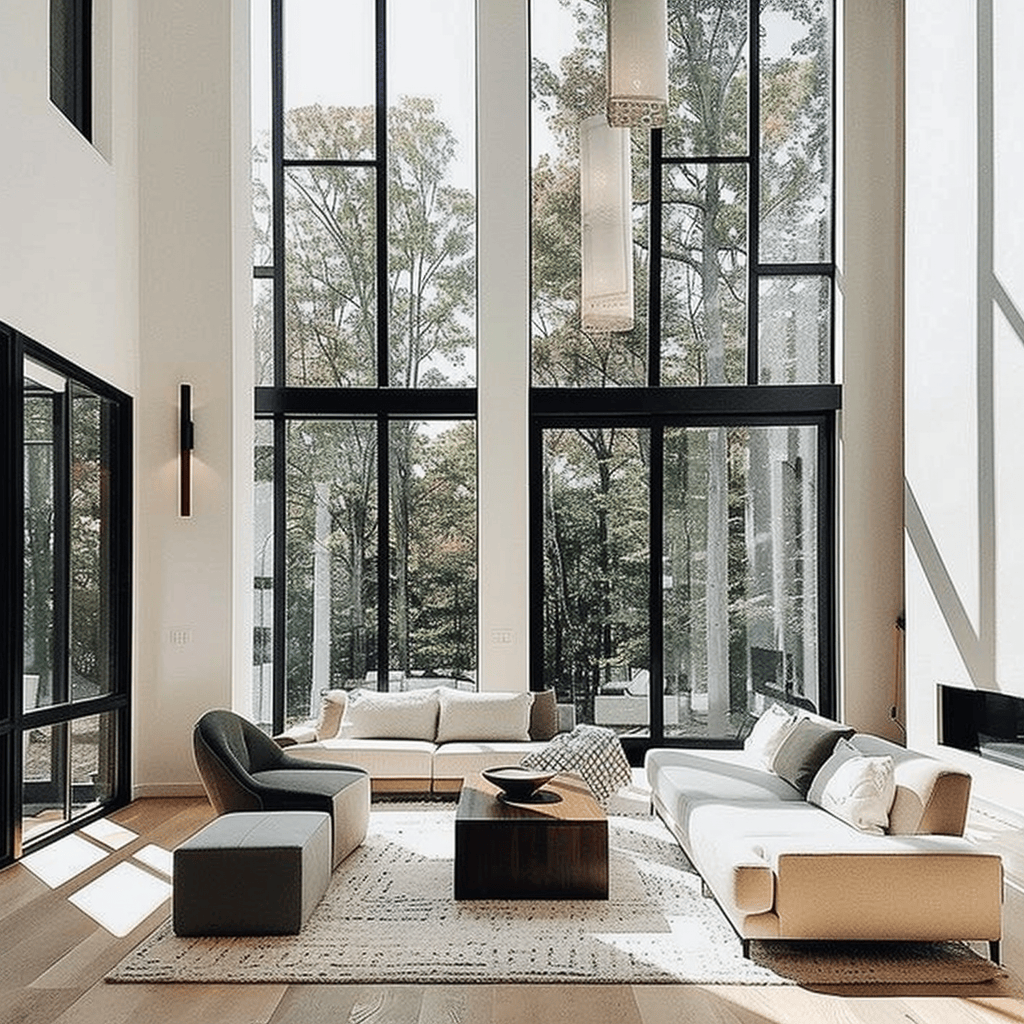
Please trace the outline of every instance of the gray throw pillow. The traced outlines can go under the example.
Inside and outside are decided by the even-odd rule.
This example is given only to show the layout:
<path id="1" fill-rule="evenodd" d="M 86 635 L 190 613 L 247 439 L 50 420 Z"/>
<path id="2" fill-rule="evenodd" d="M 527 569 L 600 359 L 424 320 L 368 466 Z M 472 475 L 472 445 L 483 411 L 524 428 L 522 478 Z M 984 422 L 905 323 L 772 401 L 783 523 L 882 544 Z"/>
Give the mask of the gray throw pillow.
<path id="1" fill-rule="evenodd" d="M 833 723 L 821 722 L 808 718 L 801 718 L 782 743 L 774 756 L 771 769 L 780 777 L 791 784 L 805 798 L 815 776 L 832 753 L 840 738 L 849 739 L 854 733 L 854 729 Z"/>
<path id="2" fill-rule="evenodd" d="M 547 741 L 553 738 L 558 732 L 558 713 L 555 689 L 548 689 L 544 691 L 535 691 L 530 715 L 529 732 L 530 739 L 534 741 Z"/>

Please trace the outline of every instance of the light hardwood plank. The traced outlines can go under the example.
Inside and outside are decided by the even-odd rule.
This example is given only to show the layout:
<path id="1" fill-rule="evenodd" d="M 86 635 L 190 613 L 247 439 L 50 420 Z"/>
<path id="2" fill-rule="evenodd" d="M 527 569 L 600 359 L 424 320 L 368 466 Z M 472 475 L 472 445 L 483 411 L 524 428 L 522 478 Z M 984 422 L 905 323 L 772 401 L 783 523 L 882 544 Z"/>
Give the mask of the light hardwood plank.
<path id="1" fill-rule="evenodd" d="M 631 987 L 627 985 L 608 984 L 590 985 L 567 983 L 563 984 L 494 985 L 493 1023 L 498 1024 L 580 1024 L 587 1022 L 608 1022 L 612 1024 L 643 1024 Z"/>
<path id="2" fill-rule="evenodd" d="M 493 1024 L 495 993 L 493 985 L 433 985 L 424 987 L 423 999 L 418 1024 Z"/>
<path id="3" fill-rule="evenodd" d="M 108 984 L 101 981 L 93 986 L 60 1016 L 54 1019 L 53 1024 L 136 1024 L 149 1021 L 167 1024 L 268 1024 L 284 994 L 285 985 L 132 985 Z"/>

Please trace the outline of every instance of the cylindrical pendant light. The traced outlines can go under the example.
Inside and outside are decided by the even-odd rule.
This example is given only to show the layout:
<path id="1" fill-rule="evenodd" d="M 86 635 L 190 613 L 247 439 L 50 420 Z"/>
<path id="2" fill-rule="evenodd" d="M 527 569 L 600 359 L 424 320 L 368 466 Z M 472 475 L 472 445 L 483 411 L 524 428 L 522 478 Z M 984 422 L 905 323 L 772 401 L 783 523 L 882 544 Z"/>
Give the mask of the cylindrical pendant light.
<path id="1" fill-rule="evenodd" d="M 582 325 L 584 329 L 602 332 L 633 330 L 634 309 L 631 213 L 631 157 L 629 129 L 609 127 L 605 116 L 598 114 L 582 120 L 580 127 L 580 183 L 582 259 L 582 294 L 581 303 Z"/>
<path id="2" fill-rule="evenodd" d="M 609 125 L 616 127 L 662 127 L 666 123 L 668 95 L 667 50 L 667 0 L 608 0 L 607 41 L 607 72 L 608 84 L 607 117 Z"/>

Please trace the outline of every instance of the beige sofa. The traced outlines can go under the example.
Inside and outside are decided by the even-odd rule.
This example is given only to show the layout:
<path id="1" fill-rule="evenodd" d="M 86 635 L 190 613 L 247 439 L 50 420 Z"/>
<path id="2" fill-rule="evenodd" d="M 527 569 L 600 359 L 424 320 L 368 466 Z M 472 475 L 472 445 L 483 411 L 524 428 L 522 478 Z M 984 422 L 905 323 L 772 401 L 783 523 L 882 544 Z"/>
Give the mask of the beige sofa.
<path id="1" fill-rule="evenodd" d="M 982 853 L 964 837 L 971 776 L 956 768 L 873 736 L 853 733 L 846 742 L 855 751 L 851 763 L 882 765 L 891 757 L 891 800 L 885 824 L 871 834 L 806 799 L 798 788 L 772 770 L 758 750 L 649 750 L 644 763 L 655 809 L 673 833 L 740 936 L 747 955 L 750 939 L 939 940 L 988 941 L 992 959 L 998 963 L 1001 931 L 1002 867 L 999 856 Z"/>
<path id="2" fill-rule="evenodd" d="M 361 690 L 326 690 L 318 720 L 293 727 L 274 739 L 294 757 L 354 765 L 369 772 L 373 794 L 449 795 L 460 791 L 464 777 L 494 766 L 518 764 L 524 755 L 544 748 L 556 734 L 574 728 L 574 707 L 556 704 L 554 693 L 469 692 L 438 688 L 391 693 Z"/>

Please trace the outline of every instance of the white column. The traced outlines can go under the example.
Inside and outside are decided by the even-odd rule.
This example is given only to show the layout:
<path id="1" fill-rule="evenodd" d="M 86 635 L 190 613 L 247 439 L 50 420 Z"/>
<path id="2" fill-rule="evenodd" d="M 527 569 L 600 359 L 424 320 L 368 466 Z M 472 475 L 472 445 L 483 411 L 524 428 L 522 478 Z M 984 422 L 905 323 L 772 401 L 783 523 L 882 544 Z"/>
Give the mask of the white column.
<path id="1" fill-rule="evenodd" d="M 528 687 L 528 586 L 527 411 L 529 376 L 529 106 L 527 5 L 525 0 L 477 0 L 478 134 L 478 314 L 479 620 L 479 685 L 481 690 L 524 689 Z"/>

